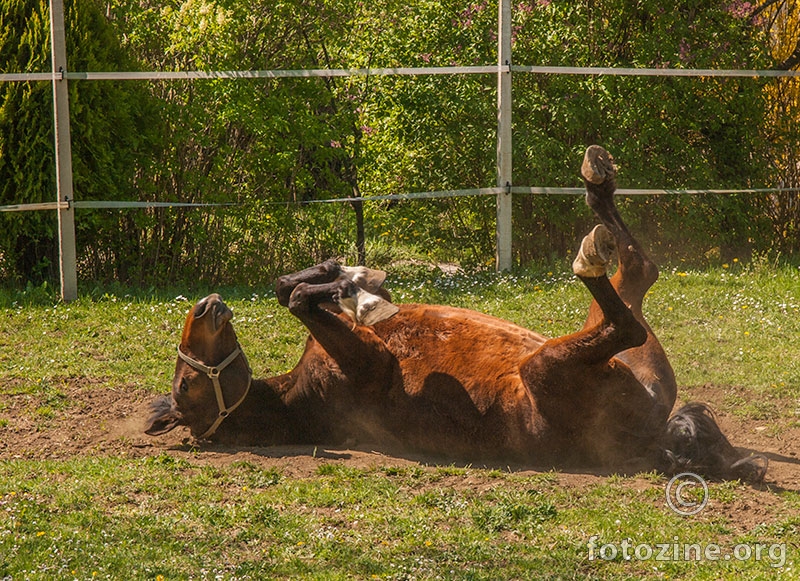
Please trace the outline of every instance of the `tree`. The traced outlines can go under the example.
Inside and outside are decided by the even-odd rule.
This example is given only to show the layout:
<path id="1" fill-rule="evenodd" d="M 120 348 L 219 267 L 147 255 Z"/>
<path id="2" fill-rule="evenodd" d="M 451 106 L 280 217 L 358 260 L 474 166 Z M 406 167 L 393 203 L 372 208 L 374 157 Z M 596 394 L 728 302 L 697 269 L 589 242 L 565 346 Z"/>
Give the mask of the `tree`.
<path id="1" fill-rule="evenodd" d="M 779 78 L 772 81 L 766 88 L 768 104 L 767 135 L 776 186 L 787 188 L 800 188 L 800 134 L 796 129 L 800 120 L 800 83 L 797 78 Z M 800 4 L 791 0 L 766 0 L 756 6 L 750 5 L 746 7 L 749 18 L 768 33 L 769 49 L 776 63 L 775 68 L 779 70 L 800 69 Z M 800 192 L 784 192 L 767 196 L 766 208 L 772 224 L 776 250 L 788 253 L 800 252 Z"/>
<path id="2" fill-rule="evenodd" d="M 7 204 L 55 201 L 55 183 L 52 126 L 52 92 L 48 83 L 33 82 L 29 83 L 5 83 L 0 85 L 0 203 Z M 53 244 L 56 226 L 54 217 L 48 214 L 33 212 L 24 214 L 2 214 L 0 232 L 0 272 L 10 279 L 27 279 L 40 280 L 47 275 L 55 256 Z M 0 14 L 0 70 L 7 72 L 40 72 L 47 67 L 49 51 L 49 32 L 47 5 L 44 0 L 15 0 L 3 4 Z"/>
<path id="3" fill-rule="evenodd" d="M 81 214 L 85 274 L 139 283 L 261 281 L 330 256 L 398 258 L 400 247 L 430 259 L 481 265 L 491 262 L 494 246 L 494 200 L 482 197 L 418 202 L 368 202 L 371 195 L 490 186 L 495 183 L 496 77 L 477 75 L 72 83 L 77 193 L 82 198 L 239 203 L 215 210 L 165 209 Z M 437 1 L 231 0 L 111 0 L 104 14 L 94 2 L 70 10 L 71 70 L 129 69 L 164 70 L 246 70 L 494 64 L 496 57 L 497 1 Z M 515 185 L 579 185 L 575 164 L 586 145 L 597 141 L 612 150 L 623 167 L 626 185 L 645 187 L 734 187 L 763 185 L 770 180 L 761 129 L 765 111 L 761 84 L 750 79 L 658 79 L 602 76 L 516 75 L 515 80 Z M 525 0 L 514 6 L 514 59 L 516 64 L 657 67 L 757 68 L 773 61 L 762 51 L 765 35 L 733 5 L 715 0 L 680 2 L 668 10 L 655 1 L 594 0 L 576 3 Z M 631 223 L 658 228 L 664 254 L 678 255 L 683 249 L 736 251 L 763 232 L 764 197 L 708 197 L 686 200 L 664 197 L 621 201 Z M 576 198 L 516 196 L 515 246 L 519 263 L 567 254 L 592 218 Z M 319 199 L 356 197 L 353 206 L 313 204 Z"/>
<path id="4" fill-rule="evenodd" d="M 134 198 L 134 177 L 141 158 L 149 155 L 152 115 L 145 95 L 130 86 L 112 82 L 70 82 L 70 101 L 74 186 L 77 200 Z M 52 89 L 49 82 L 3 83 L 0 91 L 0 203 L 9 204 L 43 202 L 56 200 L 52 103 Z M 0 246 L 6 276 L 12 280 L 38 282 L 55 279 L 57 274 L 56 216 L 49 212 L 27 212 L 4 215 Z M 43 0 L 14 0 L 3 4 L 0 15 L 0 69 L 12 72 L 43 72 L 50 69 L 49 23 L 48 3 Z M 67 3 L 65 21 L 69 69 L 98 71 L 126 67 L 130 62 L 123 52 L 99 2 Z M 100 213 L 82 212 L 76 225 L 79 247 L 83 248 L 82 267 L 110 262 L 120 254 L 114 244 L 117 218 Z"/>

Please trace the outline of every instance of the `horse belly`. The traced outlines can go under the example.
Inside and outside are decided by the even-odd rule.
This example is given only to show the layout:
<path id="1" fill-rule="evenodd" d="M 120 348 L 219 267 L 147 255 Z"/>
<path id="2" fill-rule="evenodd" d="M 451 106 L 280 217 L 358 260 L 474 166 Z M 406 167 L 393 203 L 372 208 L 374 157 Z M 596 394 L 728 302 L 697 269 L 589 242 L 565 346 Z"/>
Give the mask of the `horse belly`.
<path id="1" fill-rule="evenodd" d="M 457 309 L 429 309 L 416 324 L 397 325 L 391 333 L 382 333 L 383 340 L 396 359 L 400 370 L 391 389 L 392 408 L 396 427 L 407 440 L 417 440 L 418 448 L 475 457 L 531 457 L 546 426 L 537 410 L 534 398 L 522 381 L 519 367 L 522 360 L 539 347 L 545 338 L 512 324 L 490 317 Z"/>

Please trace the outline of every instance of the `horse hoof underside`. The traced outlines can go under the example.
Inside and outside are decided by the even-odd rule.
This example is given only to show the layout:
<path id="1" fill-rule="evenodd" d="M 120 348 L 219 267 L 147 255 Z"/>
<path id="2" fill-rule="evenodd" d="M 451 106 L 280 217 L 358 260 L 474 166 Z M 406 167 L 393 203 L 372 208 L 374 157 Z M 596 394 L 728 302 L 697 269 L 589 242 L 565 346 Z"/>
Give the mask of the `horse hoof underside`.
<path id="1" fill-rule="evenodd" d="M 616 242 L 610 231 L 603 224 L 598 224 L 582 241 L 578 254 L 573 263 L 573 272 L 580 277 L 595 278 L 605 275 L 616 247 Z"/>
<path id="2" fill-rule="evenodd" d="M 616 168 L 612 156 L 603 147 L 596 145 L 591 145 L 586 151 L 581 169 L 582 176 L 590 183 L 599 185 L 616 177 Z"/>
<path id="3" fill-rule="evenodd" d="M 353 296 L 345 296 L 339 297 L 338 302 L 339 307 L 357 324 L 371 326 L 393 316 L 399 311 L 399 307 L 388 301 L 357 286 Z"/>

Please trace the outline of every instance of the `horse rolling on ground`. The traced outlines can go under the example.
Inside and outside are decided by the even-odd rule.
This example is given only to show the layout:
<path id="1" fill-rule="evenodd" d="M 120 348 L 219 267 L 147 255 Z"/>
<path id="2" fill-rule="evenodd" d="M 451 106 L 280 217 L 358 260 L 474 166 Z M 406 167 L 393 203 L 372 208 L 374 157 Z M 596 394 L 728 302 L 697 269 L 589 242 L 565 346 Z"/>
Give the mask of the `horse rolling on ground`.
<path id="1" fill-rule="evenodd" d="M 553 340 L 498 318 L 449 306 L 390 303 L 382 285 L 384 272 L 342 266 L 332 261 L 278 279 L 276 289 L 279 301 L 311 332 L 298 365 L 285 375 L 254 380 L 231 323 L 232 312 L 215 293 L 200 301 L 189 311 L 181 339 L 171 395 L 156 399 L 146 433 L 157 436 L 184 424 L 196 438 L 228 445 L 335 444 L 353 440 L 395 451 L 422 453 L 445 459 L 478 462 L 511 462 L 544 467 L 611 470 L 655 469 L 668 473 L 690 470 L 715 478 L 760 481 L 766 472 L 766 458 L 740 454 L 723 435 L 706 405 L 690 403 L 670 416 L 676 397 L 676 382 L 670 363 L 642 313 L 642 299 L 658 277 L 658 270 L 629 231 L 615 208 L 616 170 L 610 155 L 600 146 L 589 147 L 580 170 L 586 185 L 586 201 L 601 222 L 582 241 L 572 269 L 594 297 L 583 330 Z M 606 272 L 613 252 L 618 253 L 618 269 L 610 280 Z"/>

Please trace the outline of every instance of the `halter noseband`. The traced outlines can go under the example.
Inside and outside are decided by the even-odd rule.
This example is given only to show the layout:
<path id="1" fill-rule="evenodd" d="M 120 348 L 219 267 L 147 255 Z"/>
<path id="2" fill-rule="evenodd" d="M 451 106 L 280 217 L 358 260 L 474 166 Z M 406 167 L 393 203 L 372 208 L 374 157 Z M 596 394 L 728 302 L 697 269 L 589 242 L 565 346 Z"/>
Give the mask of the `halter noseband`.
<path id="1" fill-rule="evenodd" d="M 252 382 L 252 371 L 246 357 L 237 342 L 237 348 L 218 365 L 213 367 L 207 366 L 183 353 L 179 345 L 177 350 L 179 357 L 193 368 L 206 374 L 212 382 L 215 392 L 219 413 L 212 425 L 197 439 L 206 439 L 213 435 L 223 420 L 229 416 L 244 400 L 247 396 Z M 239 356 L 243 358 L 248 370 L 248 382 L 246 390 L 240 399 L 230 407 L 226 407 L 219 379 L 221 372 Z"/>

